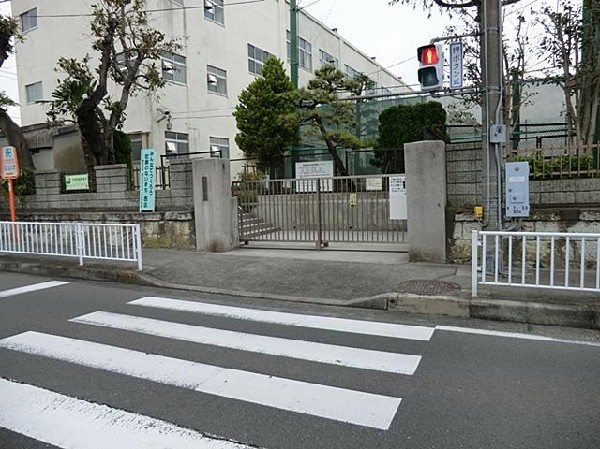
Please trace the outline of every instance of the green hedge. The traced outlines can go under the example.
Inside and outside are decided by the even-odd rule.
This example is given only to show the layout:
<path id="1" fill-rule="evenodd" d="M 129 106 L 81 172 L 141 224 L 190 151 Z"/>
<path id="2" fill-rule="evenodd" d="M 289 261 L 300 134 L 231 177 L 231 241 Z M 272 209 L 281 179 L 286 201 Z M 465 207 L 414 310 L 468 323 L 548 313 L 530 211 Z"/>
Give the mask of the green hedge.
<path id="1" fill-rule="evenodd" d="M 598 149 L 593 152 L 579 155 L 569 155 L 546 157 L 542 151 L 538 151 L 531 155 L 514 155 L 509 160 L 514 162 L 521 161 L 525 161 L 529 162 L 530 170 L 530 176 L 534 179 L 547 179 L 566 178 L 589 177 L 600 176 L 600 168 L 598 164 Z"/>

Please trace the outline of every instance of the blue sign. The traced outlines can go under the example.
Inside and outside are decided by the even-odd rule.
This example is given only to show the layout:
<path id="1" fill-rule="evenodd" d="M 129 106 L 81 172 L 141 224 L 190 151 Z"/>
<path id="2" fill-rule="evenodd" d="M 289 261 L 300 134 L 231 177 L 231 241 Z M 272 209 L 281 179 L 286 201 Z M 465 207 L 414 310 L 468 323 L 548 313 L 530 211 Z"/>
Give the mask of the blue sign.
<path id="1" fill-rule="evenodd" d="M 450 89 L 457 89 L 462 88 L 463 84 L 463 53 L 462 42 L 458 41 L 450 44 Z"/>
<path id="2" fill-rule="evenodd" d="M 141 149 L 140 176 L 140 186 L 139 190 L 140 194 L 140 212 L 148 211 L 155 212 L 156 171 L 156 151 L 153 149 Z"/>

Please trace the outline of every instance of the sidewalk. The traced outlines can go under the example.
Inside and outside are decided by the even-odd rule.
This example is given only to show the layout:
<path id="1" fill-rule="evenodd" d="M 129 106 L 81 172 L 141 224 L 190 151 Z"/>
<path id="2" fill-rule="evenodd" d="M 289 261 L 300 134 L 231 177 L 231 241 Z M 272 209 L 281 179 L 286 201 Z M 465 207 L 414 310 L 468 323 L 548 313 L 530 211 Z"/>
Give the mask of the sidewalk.
<path id="1" fill-rule="evenodd" d="M 408 254 L 401 252 L 389 252 L 390 247 L 374 246 L 365 251 L 350 251 L 343 248 L 316 251 L 311 244 L 304 249 L 264 248 L 254 242 L 249 246 L 225 253 L 209 253 L 190 251 L 145 249 L 143 253 L 144 270 L 138 273 L 133 266 L 88 262 L 81 267 L 74 261 L 62 259 L 26 258 L 0 255 L 0 271 L 12 271 L 95 280 L 105 280 L 163 287 L 208 293 L 356 307 L 374 308 L 396 312 L 426 313 L 527 323 L 600 329 L 600 298 L 597 294 L 508 287 L 479 286 L 479 298 L 471 299 L 471 277 L 470 266 L 415 263 L 408 262 Z"/>

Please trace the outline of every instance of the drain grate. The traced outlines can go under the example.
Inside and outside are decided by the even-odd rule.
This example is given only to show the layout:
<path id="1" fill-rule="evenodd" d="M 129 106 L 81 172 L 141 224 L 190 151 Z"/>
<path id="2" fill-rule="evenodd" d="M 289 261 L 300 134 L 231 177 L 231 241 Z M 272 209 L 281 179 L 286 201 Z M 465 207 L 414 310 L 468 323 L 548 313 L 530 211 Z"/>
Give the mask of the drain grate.
<path id="1" fill-rule="evenodd" d="M 460 289 L 460 285 L 450 282 L 434 280 L 410 280 L 412 281 L 407 281 L 400 284 L 400 292 L 418 294 L 429 295 L 453 292 Z"/>

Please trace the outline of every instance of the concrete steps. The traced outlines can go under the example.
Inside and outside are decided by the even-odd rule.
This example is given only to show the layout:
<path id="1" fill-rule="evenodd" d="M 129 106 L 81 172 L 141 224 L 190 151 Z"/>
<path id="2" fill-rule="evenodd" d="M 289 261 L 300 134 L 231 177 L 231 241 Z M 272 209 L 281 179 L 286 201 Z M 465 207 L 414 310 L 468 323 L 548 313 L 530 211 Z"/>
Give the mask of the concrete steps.
<path id="1" fill-rule="evenodd" d="M 240 241 L 244 241 L 253 239 L 257 237 L 279 231 L 280 228 L 258 217 L 253 212 L 244 212 L 241 214 L 240 225 Z"/>

